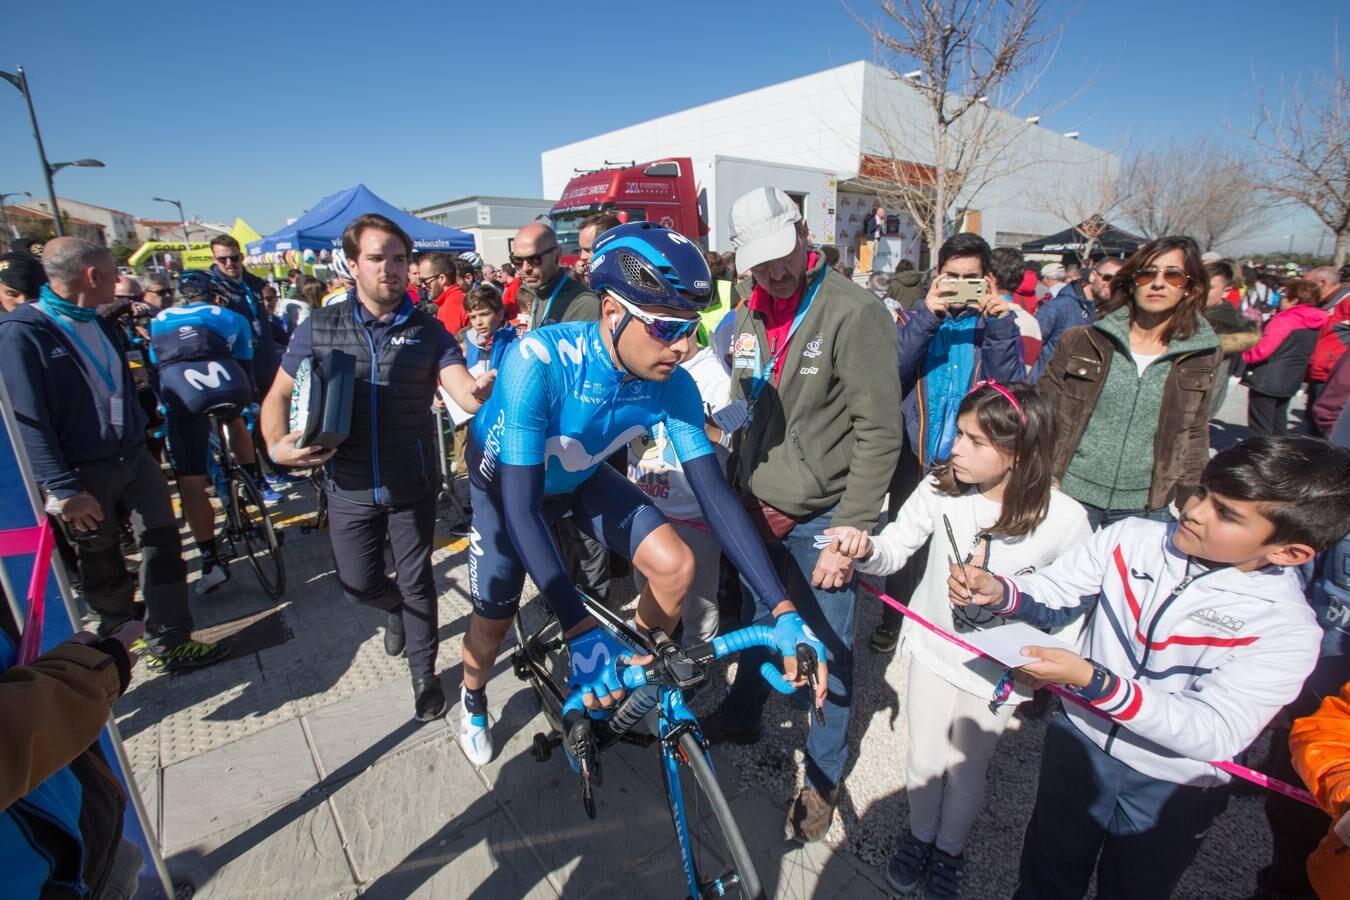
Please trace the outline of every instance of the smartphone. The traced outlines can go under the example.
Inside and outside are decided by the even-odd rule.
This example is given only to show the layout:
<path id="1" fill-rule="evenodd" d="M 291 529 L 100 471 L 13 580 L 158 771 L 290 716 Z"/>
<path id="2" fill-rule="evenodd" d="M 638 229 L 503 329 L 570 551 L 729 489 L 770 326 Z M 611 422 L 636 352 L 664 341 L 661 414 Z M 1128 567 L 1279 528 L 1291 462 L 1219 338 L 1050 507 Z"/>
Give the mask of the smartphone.
<path id="1" fill-rule="evenodd" d="M 942 299 L 947 308 L 957 308 L 972 305 L 979 305 L 985 297 L 988 287 L 988 281 L 983 278 L 945 278 L 942 282 L 943 291 L 954 291 L 954 293 L 945 293 Z"/>

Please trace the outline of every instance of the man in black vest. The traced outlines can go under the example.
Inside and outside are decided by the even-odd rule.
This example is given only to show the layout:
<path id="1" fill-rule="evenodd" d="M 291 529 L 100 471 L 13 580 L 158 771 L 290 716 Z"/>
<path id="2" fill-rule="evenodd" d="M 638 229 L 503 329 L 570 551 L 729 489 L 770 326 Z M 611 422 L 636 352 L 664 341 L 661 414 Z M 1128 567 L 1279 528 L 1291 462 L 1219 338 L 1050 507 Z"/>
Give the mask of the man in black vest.
<path id="1" fill-rule="evenodd" d="M 438 384 L 469 412 L 481 406 L 475 391 L 487 392 L 491 374 L 476 382 L 466 369 L 460 345 L 434 317 L 414 308 L 406 290 L 413 242 L 397 224 L 380 215 L 364 215 L 354 220 L 343 233 L 343 248 L 356 283 L 346 302 L 318 309 L 295 330 L 262 411 L 262 427 L 273 460 L 288 466 L 324 465 L 329 503 L 329 531 L 340 581 L 348 599 L 388 612 L 384 649 L 392 656 L 407 650 L 417 719 L 428 722 L 445 714 L 445 698 L 435 673 L 437 646 L 437 608 L 431 558 L 438 476 L 431 406 Z M 317 368 L 329 350 L 342 350 L 356 358 L 356 378 L 349 436 L 333 451 L 296 446 L 302 432 L 289 430 L 289 409 L 296 373 L 304 359 Z M 397 587 L 385 576 L 384 549 L 387 537 L 394 549 Z"/>

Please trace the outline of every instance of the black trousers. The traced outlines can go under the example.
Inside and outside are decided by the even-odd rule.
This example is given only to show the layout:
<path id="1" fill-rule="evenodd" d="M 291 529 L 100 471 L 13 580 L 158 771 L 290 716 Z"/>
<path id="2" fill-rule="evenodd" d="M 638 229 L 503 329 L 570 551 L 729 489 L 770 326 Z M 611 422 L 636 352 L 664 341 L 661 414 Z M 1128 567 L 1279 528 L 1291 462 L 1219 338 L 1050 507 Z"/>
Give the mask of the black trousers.
<path id="1" fill-rule="evenodd" d="M 348 600 L 388 612 L 401 611 L 406 633 L 407 658 L 413 678 L 434 677 L 438 645 L 438 617 L 431 557 L 435 519 L 435 491 L 431 491 L 415 503 L 395 507 L 358 504 L 329 493 L 329 532 L 339 578 Z M 396 585 L 388 579 L 384 553 L 386 537 L 392 547 L 396 574 Z"/>
<path id="2" fill-rule="evenodd" d="M 1283 436 L 1287 434 L 1288 409 L 1291 397 L 1274 397 L 1249 390 L 1248 399 L 1248 427 L 1256 435 Z"/>
<path id="3" fill-rule="evenodd" d="M 1212 822 L 1225 809 L 1230 792 L 1226 785 L 1208 788 L 1184 786 L 1146 776 L 1104 752 L 1063 715 L 1051 717 L 1046 732 L 1035 804 L 1024 838 L 1014 900 L 1084 897 L 1095 868 L 1097 876 L 1097 895 L 1101 900 L 1169 897 L 1196 854 Z"/>
<path id="4" fill-rule="evenodd" d="M 126 568 L 120 545 L 120 514 L 127 513 L 141 554 L 139 581 L 146 608 L 146 642 L 151 652 L 158 654 L 188 640 L 193 624 L 189 607 L 181 539 L 172 506 L 169 487 L 158 465 L 143 446 L 126 457 L 79 465 L 76 470 L 89 493 L 98 501 L 104 516 L 97 530 L 89 536 L 78 536 L 75 545 L 85 602 L 101 617 L 100 632 L 106 634 L 138 615 L 134 601 L 137 583 Z"/>

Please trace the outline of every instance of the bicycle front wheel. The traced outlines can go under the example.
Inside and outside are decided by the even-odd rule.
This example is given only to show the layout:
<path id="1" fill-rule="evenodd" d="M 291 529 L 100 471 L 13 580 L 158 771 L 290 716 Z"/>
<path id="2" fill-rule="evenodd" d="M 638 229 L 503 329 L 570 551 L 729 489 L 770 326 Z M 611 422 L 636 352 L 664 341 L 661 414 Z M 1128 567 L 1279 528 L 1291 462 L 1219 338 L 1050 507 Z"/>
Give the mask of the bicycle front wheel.
<path id="1" fill-rule="evenodd" d="M 275 601 L 284 592 L 284 565 L 274 528 L 259 491 L 248 476 L 238 471 L 233 479 L 234 508 L 232 514 L 235 537 L 243 543 L 249 561 L 264 592 Z"/>
<path id="2" fill-rule="evenodd" d="M 718 897 L 739 897 L 745 900 L 759 900 L 765 896 L 747 846 L 717 780 L 705 751 L 693 733 L 680 734 L 677 747 L 662 751 L 663 772 L 672 819 L 680 848 L 688 888 L 694 900 Z"/>

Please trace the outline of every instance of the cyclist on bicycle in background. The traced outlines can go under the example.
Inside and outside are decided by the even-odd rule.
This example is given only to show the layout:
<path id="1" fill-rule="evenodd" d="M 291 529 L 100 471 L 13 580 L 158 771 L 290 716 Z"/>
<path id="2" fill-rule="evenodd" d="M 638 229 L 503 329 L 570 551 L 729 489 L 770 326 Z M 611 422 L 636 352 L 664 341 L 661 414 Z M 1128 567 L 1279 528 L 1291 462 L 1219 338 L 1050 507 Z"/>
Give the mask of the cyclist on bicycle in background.
<path id="1" fill-rule="evenodd" d="M 570 649 L 571 681 L 588 708 L 611 707 L 623 696 L 615 665 L 632 653 L 588 617 L 566 570 L 548 525 L 569 513 L 582 530 L 629 558 L 650 580 L 639 600 L 635 625 L 674 635 L 696 563 L 692 554 L 644 493 L 604 460 L 658 422 L 663 422 L 707 521 L 730 559 L 752 584 L 758 600 L 776 616 L 774 633 L 787 678 L 797 687 L 807 682 L 795 663 L 798 642 L 812 646 L 821 661 L 815 703 L 824 703 L 825 651 L 789 600 L 744 509 L 732 493 L 706 435 L 702 402 L 693 380 L 678 364 L 696 349 L 695 334 L 712 293 L 709 270 L 700 251 L 684 236 L 646 221 L 612 228 L 595 242 L 590 285 L 602 298 L 600 321 L 565 323 L 540 329 L 517 341 L 502 365 L 494 391 L 472 422 L 468 447 L 473 524 L 470 540 L 469 586 L 474 608 L 465 640 L 459 740 L 469 760 L 481 766 L 493 753 L 486 711 L 485 683 L 517 607 L 527 571 L 557 618 Z"/>
<path id="2" fill-rule="evenodd" d="M 161 311 L 150 323 L 151 358 L 158 366 L 158 392 L 165 409 L 168 454 L 178 483 L 184 513 L 200 551 L 202 568 L 197 590 L 200 595 L 213 590 L 229 578 L 228 566 L 217 556 L 214 516 L 206 491 L 211 424 L 208 409 L 231 402 L 242 409 L 252 403 L 253 385 L 248 373 L 253 350 L 251 326 L 244 317 L 224 307 L 231 296 L 230 287 L 214 272 L 195 270 L 180 275 L 179 292 L 185 303 Z M 259 486 L 262 482 L 247 426 L 240 417 L 230 422 L 232 449 L 243 467 Z"/>
<path id="3" fill-rule="evenodd" d="M 320 307 L 325 308 L 336 303 L 346 300 L 350 291 L 355 285 L 355 281 L 348 264 L 344 249 L 338 248 L 333 251 L 329 265 L 330 271 L 330 285 L 336 284 L 337 286 L 324 295 L 320 302 Z"/>

